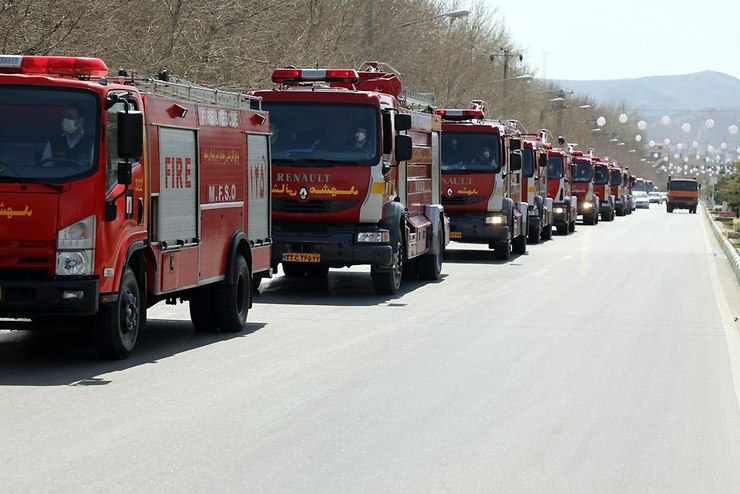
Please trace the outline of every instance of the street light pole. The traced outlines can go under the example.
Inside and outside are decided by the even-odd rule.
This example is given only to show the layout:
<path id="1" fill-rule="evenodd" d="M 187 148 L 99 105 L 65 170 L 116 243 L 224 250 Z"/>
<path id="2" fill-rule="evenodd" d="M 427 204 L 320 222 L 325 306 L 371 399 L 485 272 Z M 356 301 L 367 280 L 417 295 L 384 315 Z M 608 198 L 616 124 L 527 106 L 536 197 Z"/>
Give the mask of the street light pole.
<path id="1" fill-rule="evenodd" d="M 448 17 L 452 20 L 459 18 L 467 17 L 471 13 L 467 10 L 457 10 L 455 11 L 447 12 L 442 14 L 414 20 L 392 26 L 384 30 L 384 31 L 396 29 L 401 28 L 420 23 L 444 17 Z"/>

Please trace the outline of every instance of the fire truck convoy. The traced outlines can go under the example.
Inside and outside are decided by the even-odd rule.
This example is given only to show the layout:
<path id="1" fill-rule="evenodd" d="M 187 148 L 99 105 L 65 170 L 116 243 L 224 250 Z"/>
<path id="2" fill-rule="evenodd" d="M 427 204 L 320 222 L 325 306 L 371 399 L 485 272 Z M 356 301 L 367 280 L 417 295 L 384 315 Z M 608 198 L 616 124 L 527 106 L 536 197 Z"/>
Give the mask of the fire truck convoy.
<path id="1" fill-rule="evenodd" d="M 273 72 L 274 90 L 255 91 L 271 115 L 273 175 L 273 269 L 281 262 L 285 276 L 326 276 L 329 268 L 369 264 L 374 288 L 378 294 L 395 294 L 399 289 L 403 277 L 432 280 L 440 278 L 443 252 L 449 240 L 449 224 L 440 200 L 439 118 L 431 113 L 432 99 L 403 90 L 397 73 L 383 71 L 379 62 L 366 62 L 360 71 L 341 69 L 278 69 Z"/>
<path id="2" fill-rule="evenodd" d="M 577 197 L 571 194 L 572 159 L 570 152 L 560 148 L 549 148 L 548 153 L 548 167 L 547 171 L 548 183 L 548 196 L 553 198 L 553 223 L 560 235 L 566 235 L 576 230 Z M 563 138 L 558 138 L 561 146 L 565 144 Z"/>
<path id="3" fill-rule="evenodd" d="M 583 224 L 594 225 L 598 223 L 600 208 L 600 199 L 595 193 L 595 173 L 596 171 L 595 160 L 592 153 L 585 154 L 581 151 L 573 151 L 572 156 L 572 193 L 577 197 L 577 214 L 582 215 Z M 604 169 L 603 176 L 606 177 L 605 164 Z"/>
<path id="4" fill-rule="evenodd" d="M 503 122 L 484 119 L 484 109 L 481 101 L 473 101 L 473 109 L 441 109 L 436 111 L 442 118 L 442 202 L 450 218 L 450 234 L 452 239 L 464 242 L 488 244 L 497 259 L 507 260 L 512 252 L 523 255 L 526 251 L 528 228 L 528 204 L 521 199 L 521 184 L 519 172 L 522 165 L 521 154 L 512 152 L 521 148 L 521 139 L 513 136 L 512 129 Z"/>
<path id="5" fill-rule="evenodd" d="M 0 56 L 0 111 L 3 116 L 0 145 L 0 318 L 30 318 L 32 323 L 51 325 L 76 319 L 92 330 L 98 351 L 103 357 L 116 359 L 128 357 L 146 320 L 146 309 L 159 301 L 189 300 L 191 318 L 197 331 L 242 331 L 252 302 L 252 282 L 270 273 L 270 158 L 268 113 L 259 110 L 259 98 L 157 80 L 135 80 L 126 76 L 107 78 L 108 68 L 99 58 Z"/>

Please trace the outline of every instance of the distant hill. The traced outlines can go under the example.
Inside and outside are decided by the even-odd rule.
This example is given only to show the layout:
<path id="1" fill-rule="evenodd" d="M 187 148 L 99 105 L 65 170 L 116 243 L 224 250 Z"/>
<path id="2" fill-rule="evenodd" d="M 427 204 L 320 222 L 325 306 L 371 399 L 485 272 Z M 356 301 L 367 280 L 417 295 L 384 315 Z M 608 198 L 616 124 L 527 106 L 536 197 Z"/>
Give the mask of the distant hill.
<path id="1" fill-rule="evenodd" d="M 635 79 L 626 79 L 599 81 L 571 81 L 567 80 L 555 81 L 559 86 L 568 91 L 572 90 L 578 94 L 587 95 L 599 102 L 605 103 L 624 104 L 635 110 L 648 109 L 660 109 L 675 110 L 680 109 L 697 110 L 720 109 L 740 109 L 740 79 L 716 71 L 705 71 L 685 75 L 644 77 Z"/>
<path id="2" fill-rule="evenodd" d="M 684 75 L 642 77 L 644 78 L 600 81 L 553 81 L 564 90 L 588 97 L 601 104 L 624 105 L 625 109 L 635 111 L 647 122 L 647 137 L 661 145 L 666 138 L 671 140 L 669 156 L 676 153 L 681 156 L 706 155 L 709 144 L 723 157 L 736 158 L 740 152 L 740 133 L 730 134 L 728 128 L 732 125 L 740 126 L 740 79 L 716 71 L 705 71 Z M 660 124 L 660 118 L 664 115 L 671 116 L 671 122 L 668 126 Z M 715 126 L 709 129 L 704 123 L 711 118 Z M 684 123 L 691 125 L 688 133 L 681 129 Z M 692 142 L 699 143 L 698 149 L 689 147 Z"/>

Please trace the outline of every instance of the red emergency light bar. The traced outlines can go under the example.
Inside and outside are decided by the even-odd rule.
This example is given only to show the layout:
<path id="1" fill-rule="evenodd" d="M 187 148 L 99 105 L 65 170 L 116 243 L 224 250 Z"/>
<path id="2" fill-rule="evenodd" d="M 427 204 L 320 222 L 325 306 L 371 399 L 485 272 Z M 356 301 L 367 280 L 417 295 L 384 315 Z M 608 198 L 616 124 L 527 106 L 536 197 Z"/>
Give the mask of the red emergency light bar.
<path id="1" fill-rule="evenodd" d="M 24 56 L 0 55 L 0 73 L 17 73 L 29 75 L 52 75 L 74 77 L 103 77 L 107 75 L 108 69 L 106 65 L 101 59 L 95 58 L 51 56 Z"/>
<path id="2" fill-rule="evenodd" d="M 359 74 L 353 69 L 275 69 L 272 75 L 272 82 L 277 83 L 286 84 L 304 82 L 337 82 L 353 84 L 359 82 Z"/>
<path id="3" fill-rule="evenodd" d="M 478 119 L 479 120 L 484 118 L 484 111 L 477 109 L 436 109 L 435 113 L 445 120 L 457 121 Z"/>
<path id="4" fill-rule="evenodd" d="M 572 154 L 574 156 L 582 156 L 585 154 L 581 151 L 573 151 Z"/>

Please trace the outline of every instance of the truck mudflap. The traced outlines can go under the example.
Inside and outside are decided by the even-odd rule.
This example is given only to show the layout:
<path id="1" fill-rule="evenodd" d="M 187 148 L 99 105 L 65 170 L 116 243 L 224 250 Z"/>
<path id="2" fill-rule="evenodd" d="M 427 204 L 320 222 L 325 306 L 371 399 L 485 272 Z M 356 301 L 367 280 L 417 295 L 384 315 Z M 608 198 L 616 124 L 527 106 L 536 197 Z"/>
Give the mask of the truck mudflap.
<path id="1" fill-rule="evenodd" d="M 388 239 L 391 235 L 388 230 L 374 225 L 347 225 L 335 224 L 325 231 L 316 231 L 286 232 L 277 227 L 273 229 L 272 262 L 273 266 L 283 262 L 315 263 L 332 267 L 341 267 L 362 264 L 391 265 L 393 250 L 389 241 L 363 243 L 358 241 L 358 234 L 362 233 L 365 238 L 375 236 Z"/>
<path id="2" fill-rule="evenodd" d="M 441 249 L 439 240 L 442 235 L 444 239 L 444 245 L 449 244 L 449 236 L 445 230 L 445 225 L 442 220 L 444 216 L 444 210 L 443 206 L 437 204 L 425 205 L 425 215 L 431 223 L 432 232 L 431 243 L 431 253 L 435 255 L 443 253 L 438 251 Z"/>
<path id="3" fill-rule="evenodd" d="M 554 203 L 553 199 L 549 197 L 545 199 L 544 204 L 543 219 L 542 217 L 543 222 L 543 226 L 549 225 L 553 225 L 553 207 Z"/>
<path id="4" fill-rule="evenodd" d="M 73 280 L 52 280 L 41 283 L 37 281 L 0 281 L 0 317 L 30 317 L 42 315 L 47 316 L 85 316 L 97 314 L 99 305 L 99 279 L 75 279 Z"/>

